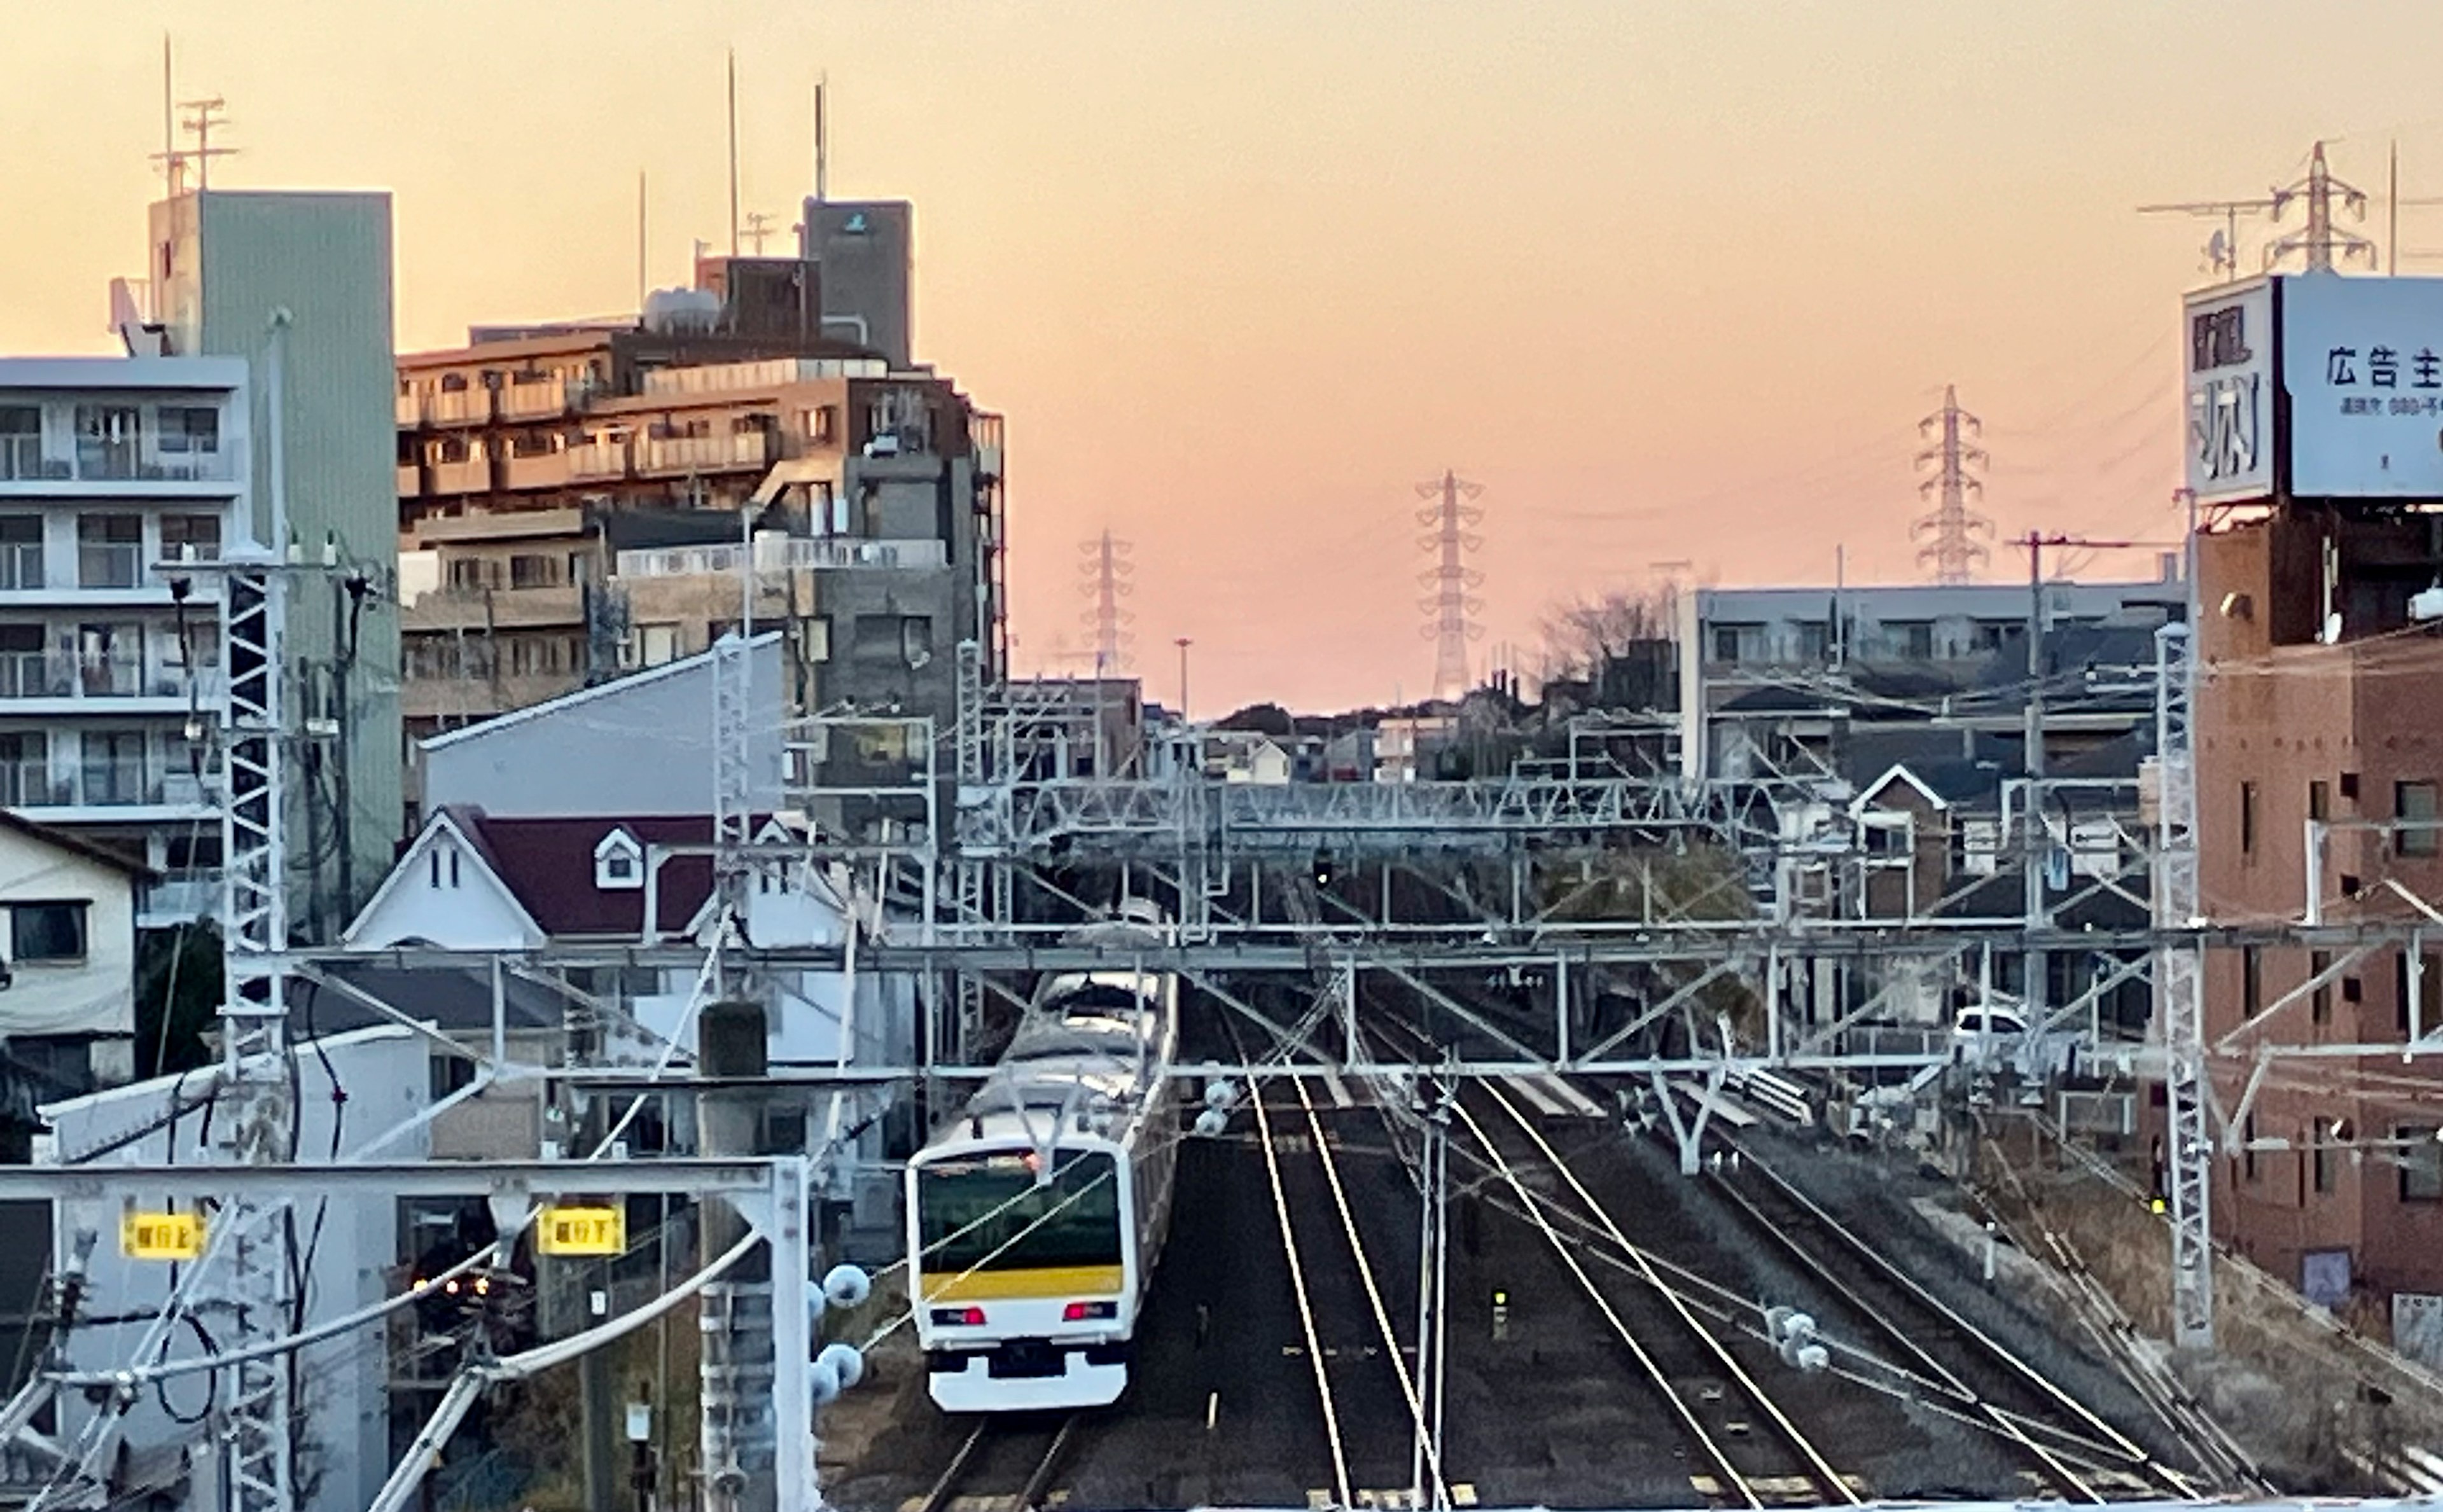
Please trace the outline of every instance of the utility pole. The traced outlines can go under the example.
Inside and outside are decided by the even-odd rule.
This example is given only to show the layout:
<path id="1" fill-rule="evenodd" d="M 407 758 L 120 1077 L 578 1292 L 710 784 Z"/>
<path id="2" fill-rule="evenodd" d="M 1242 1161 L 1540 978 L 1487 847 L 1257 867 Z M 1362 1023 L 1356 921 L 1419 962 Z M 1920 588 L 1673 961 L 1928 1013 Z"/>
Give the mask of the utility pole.
<path id="1" fill-rule="evenodd" d="M 737 96 L 735 51 L 733 46 L 727 53 L 727 104 L 729 255 L 734 258 L 739 255 L 741 231 Z"/>
<path id="2" fill-rule="evenodd" d="M 1447 469 L 1440 480 L 1416 485 L 1420 497 L 1431 501 L 1417 512 L 1418 523 L 1433 527 L 1433 534 L 1422 538 L 1421 545 L 1436 556 L 1436 565 L 1421 576 L 1420 583 L 1434 592 L 1419 605 L 1430 617 L 1422 633 L 1437 642 L 1433 698 L 1451 701 L 1464 697 L 1469 687 L 1468 644 L 1482 635 L 1482 627 L 1470 619 L 1483 609 L 1472 591 L 1482 583 L 1482 574 L 1464 565 L 1464 555 L 1481 546 L 1481 538 L 1467 532 L 1483 519 L 1481 509 L 1467 501 L 1481 496 L 1481 486 L 1460 479 Z"/>
<path id="3" fill-rule="evenodd" d="M 1188 720 L 1188 651 L 1192 642 L 1190 638 L 1183 636 L 1176 638 L 1174 642 L 1179 653 L 1179 683 L 1180 718 L 1184 723 Z"/>
<path id="4" fill-rule="evenodd" d="M 1915 521 L 1913 536 L 1925 543 L 1918 550 L 1919 562 L 1933 565 L 1938 584 L 1957 585 L 1972 582 L 1975 570 L 1988 560 L 1991 553 L 1974 537 L 1992 534 L 1992 522 L 1969 510 L 1968 500 L 1982 495 L 1982 483 L 1969 469 L 1984 467 L 1990 458 L 1971 438 L 1981 435 L 1981 420 L 1958 407 L 1955 386 L 1946 385 L 1942 409 L 1920 421 L 1920 436 L 1938 439 L 1916 457 L 1918 467 L 1937 466 L 1937 475 L 1920 483 L 1920 495 L 1936 501 L 1936 509 Z"/>
<path id="5" fill-rule="evenodd" d="M 2030 597 L 2026 630 L 2028 687 L 2024 733 L 2026 782 L 2023 818 L 2025 853 L 2023 890 L 2026 927 L 2032 935 L 2047 925 L 2047 831 L 2042 792 L 2046 769 L 2044 695 L 2045 662 L 2040 536 L 2032 529 L 2028 536 Z M 2030 1031 L 2039 1029 L 2047 998 L 2047 956 L 2032 947 L 2023 956 L 2023 1022 Z"/>

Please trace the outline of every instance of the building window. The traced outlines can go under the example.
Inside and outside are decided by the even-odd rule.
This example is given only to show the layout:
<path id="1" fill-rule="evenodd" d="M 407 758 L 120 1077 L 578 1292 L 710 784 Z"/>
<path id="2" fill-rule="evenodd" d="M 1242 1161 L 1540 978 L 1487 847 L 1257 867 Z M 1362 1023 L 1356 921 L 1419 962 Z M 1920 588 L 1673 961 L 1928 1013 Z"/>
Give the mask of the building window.
<path id="1" fill-rule="evenodd" d="M 1826 622 L 1799 622 L 1796 626 L 1796 652 L 1798 661 L 1809 664 L 1821 663 L 1829 660 L 1829 628 Z"/>
<path id="2" fill-rule="evenodd" d="M 1915 661 L 1931 661 L 1935 653 L 1933 623 L 1929 621 L 1887 623 L 1883 628 L 1893 650 L 1903 659 Z"/>
<path id="3" fill-rule="evenodd" d="M 2258 787 L 2254 781 L 2242 781 L 2239 790 L 2239 811 L 2240 850 L 2245 855 L 2252 855 L 2256 847 L 2258 809 Z"/>
<path id="4" fill-rule="evenodd" d="M 2310 1007 L 2311 1022 L 2317 1025 L 2329 1025 L 2332 1015 L 2332 990 L 2329 982 L 2324 982 L 2310 990 Z M 2309 973 L 2311 980 L 2324 975 L 2332 968 L 2332 954 L 2327 950 L 2314 950 L 2309 954 Z"/>
<path id="5" fill-rule="evenodd" d="M 1713 659 L 1717 662 L 1735 665 L 1739 659 L 1739 634 L 1737 627 L 1726 626 L 1717 626 L 1713 632 Z"/>
<path id="6" fill-rule="evenodd" d="M 86 903 L 83 902 L 21 902 L 10 905 L 11 945 L 11 964 L 83 962 L 86 956 Z"/>
<path id="7" fill-rule="evenodd" d="M 169 514 L 162 517 L 160 524 L 162 557 L 166 560 L 216 560 L 220 556 L 222 541 L 222 522 L 219 516 L 211 514 Z"/>
<path id="8" fill-rule="evenodd" d="M 472 1084 L 475 1078 L 476 1068 L 472 1060 L 456 1054 L 437 1053 L 429 1057 L 429 1100 L 436 1103 Z"/>
<path id="9" fill-rule="evenodd" d="M 2250 945 L 2243 948 L 2242 959 L 2243 1016 L 2252 1020 L 2263 1009 L 2263 959 L 2261 947 Z"/>
<path id="10" fill-rule="evenodd" d="M 930 662 L 933 648 L 933 626 L 929 616 L 903 616 L 900 623 L 902 658 L 910 667 L 921 666 Z"/>
<path id="11" fill-rule="evenodd" d="M 2405 1202 L 2415 1201 L 2427 1202 L 2443 1200 L 2443 1140 L 2438 1140 L 2438 1130 L 2433 1125 L 2402 1125 L 2395 1129 L 2395 1137 L 2400 1143 L 2399 1199 Z"/>
<path id="12" fill-rule="evenodd" d="M 2396 833 L 2396 854 L 2405 857 L 2433 857 L 2438 854 L 2443 836 L 2434 827 L 2437 820 L 2437 789 L 2434 781 L 2403 781 L 2395 783 L 2395 815 L 2404 826 L 2415 825 L 2424 828 L 2403 828 Z"/>
<path id="13" fill-rule="evenodd" d="M 79 625 L 77 632 L 77 689 L 87 697 L 123 697 L 140 694 L 143 665 L 142 627 L 137 623 Z"/>
<path id="14" fill-rule="evenodd" d="M 509 556 L 509 585 L 514 589 L 532 589 L 560 586 L 559 563 L 552 556 L 539 554 L 520 554 Z"/>
<path id="15" fill-rule="evenodd" d="M 2314 779 L 2309 782 L 2307 799 L 2308 819 L 2319 822 L 2328 821 L 2330 817 L 2330 784 L 2323 779 Z"/>
<path id="16" fill-rule="evenodd" d="M 78 517 L 79 566 L 79 586 L 91 589 L 133 589 L 138 585 L 141 566 L 142 519 L 135 514 L 88 514 Z"/>
<path id="17" fill-rule="evenodd" d="M 2356 800 L 2359 796 L 2359 774 L 2352 772 L 2345 772 L 2340 774 L 2339 784 L 2340 795 L 2346 800 Z"/>
<path id="18" fill-rule="evenodd" d="M 641 890 L 644 881 L 644 859 L 642 847 L 633 836 L 623 829 L 613 829 L 597 845 L 594 854 L 597 888 L 604 890 Z"/>
<path id="19" fill-rule="evenodd" d="M 2337 1120 L 2317 1118 L 2311 1125 L 2311 1147 L 2309 1153 L 2312 1190 L 2319 1194 L 2330 1194 L 2334 1190 L 2338 1156 Z"/>
<path id="20" fill-rule="evenodd" d="M 76 406 L 75 412 L 78 478 L 92 480 L 132 480 L 139 477 L 139 414 L 135 406 L 90 404 Z"/>
<path id="21" fill-rule="evenodd" d="M 39 515 L 0 515 L 0 590 L 33 590 L 45 587 L 43 519 Z M 7 476 L 5 468 L 0 468 L 0 477 Z"/>

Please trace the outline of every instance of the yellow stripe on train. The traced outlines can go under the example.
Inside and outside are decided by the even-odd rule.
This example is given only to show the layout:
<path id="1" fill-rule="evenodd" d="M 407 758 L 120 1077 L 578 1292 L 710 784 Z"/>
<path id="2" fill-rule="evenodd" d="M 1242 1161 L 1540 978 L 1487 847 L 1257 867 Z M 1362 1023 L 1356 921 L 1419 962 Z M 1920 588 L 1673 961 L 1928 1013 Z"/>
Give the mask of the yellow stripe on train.
<path id="1" fill-rule="evenodd" d="M 927 1302 L 966 1301 L 1020 1298 L 1086 1297 L 1119 1294 L 1124 1284 L 1123 1266 L 1113 1265 L 978 1271 L 924 1277 L 924 1297 Z"/>

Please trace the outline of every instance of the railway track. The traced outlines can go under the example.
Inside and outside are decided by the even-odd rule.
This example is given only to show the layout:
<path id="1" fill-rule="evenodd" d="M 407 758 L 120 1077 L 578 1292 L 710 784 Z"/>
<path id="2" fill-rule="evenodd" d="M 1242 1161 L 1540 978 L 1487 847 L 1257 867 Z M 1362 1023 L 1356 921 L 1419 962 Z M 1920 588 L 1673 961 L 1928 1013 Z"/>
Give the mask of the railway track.
<path id="1" fill-rule="evenodd" d="M 1820 1324 L 1851 1328 L 1860 1341 L 1870 1338 L 1942 1406 L 1988 1425 L 2061 1495 L 2090 1503 L 2146 1496 L 2195 1497 L 2197 1486 L 2105 1421 L 2030 1363 L 1937 1296 L 1907 1271 L 1761 1160 L 1753 1150 L 1727 1137 L 1721 1142 L 1738 1156 L 1729 1168 L 1715 1167 L 1707 1178 L 1712 1188 L 1757 1234 L 1782 1251 L 1839 1310 L 1838 1318 L 1810 1310 Z"/>
<path id="2" fill-rule="evenodd" d="M 951 1507 L 990 1508 L 995 1512 L 1044 1512 L 1066 1500 L 1054 1484 L 1083 1420 L 1083 1413 L 1065 1414 L 997 1414 L 979 1418 L 928 1492 L 914 1506 L 914 1512 L 950 1512 Z M 993 1490 L 1016 1482 L 1014 1490 Z"/>
<path id="3" fill-rule="evenodd" d="M 1705 1472 L 1690 1476 L 1693 1487 L 1719 1506 L 1861 1505 L 1857 1489 L 1736 1356 L 1720 1335 L 1662 1278 L 1508 1093 L 1483 1083 L 1471 1099 L 1465 1088 L 1452 1101 L 1451 1111 L 1587 1295 L 1680 1426 Z M 1625 1276 L 1618 1267 L 1589 1264 L 1586 1242 L 1564 1236 L 1554 1220 L 1562 1216 L 1603 1235 L 1628 1263 Z M 1521 1167 L 1551 1172 L 1561 1189 L 1551 1196 L 1533 1190 Z"/>

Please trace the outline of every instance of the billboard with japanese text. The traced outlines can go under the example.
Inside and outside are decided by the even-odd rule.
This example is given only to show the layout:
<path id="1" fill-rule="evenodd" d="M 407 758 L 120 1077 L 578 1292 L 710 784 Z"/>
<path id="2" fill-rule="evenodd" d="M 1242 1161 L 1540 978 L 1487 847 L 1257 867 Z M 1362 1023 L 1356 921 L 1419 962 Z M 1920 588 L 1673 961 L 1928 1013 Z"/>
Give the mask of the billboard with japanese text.
<path id="1" fill-rule="evenodd" d="M 2367 277 L 2317 273 L 2281 279 L 2282 382 L 2287 400 L 2288 492 L 2294 497 L 2443 499 L 2443 280 Z"/>
<path id="2" fill-rule="evenodd" d="M 2187 409 L 2186 483 L 2199 501 L 2216 501 L 2268 496 L 2273 488 L 2274 430 L 2272 384 L 2273 337 L 2270 280 L 2194 292 L 2187 300 L 2185 313 L 2184 387 Z"/>

